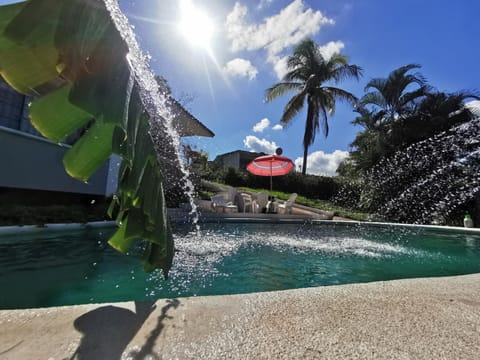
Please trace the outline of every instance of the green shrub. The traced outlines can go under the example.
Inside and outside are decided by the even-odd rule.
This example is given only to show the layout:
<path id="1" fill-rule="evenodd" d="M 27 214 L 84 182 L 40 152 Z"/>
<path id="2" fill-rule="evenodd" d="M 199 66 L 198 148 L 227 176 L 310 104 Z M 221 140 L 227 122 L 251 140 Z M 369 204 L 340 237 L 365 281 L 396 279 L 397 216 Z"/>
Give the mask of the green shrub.
<path id="1" fill-rule="evenodd" d="M 279 191 L 287 193 L 296 193 L 307 198 L 321 200 L 331 201 L 336 204 L 353 209 L 358 209 L 361 190 L 360 182 L 356 181 L 351 181 L 341 177 L 333 177 L 310 175 L 303 175 L 296 172 L 292 172 L 284 176 L 273 177 L 272 181 L 273 187 L 273 191 Z M 270 177 L 257 176 L 250 173 L 232 168 L 227 168 L 229 169 L 216 171 L 216 175 L 215 179 L 210 178 L 205 180 L 216 181 L 228 185 L 236 187 L 244 187 L 256 189 L 270 189 Z"/>

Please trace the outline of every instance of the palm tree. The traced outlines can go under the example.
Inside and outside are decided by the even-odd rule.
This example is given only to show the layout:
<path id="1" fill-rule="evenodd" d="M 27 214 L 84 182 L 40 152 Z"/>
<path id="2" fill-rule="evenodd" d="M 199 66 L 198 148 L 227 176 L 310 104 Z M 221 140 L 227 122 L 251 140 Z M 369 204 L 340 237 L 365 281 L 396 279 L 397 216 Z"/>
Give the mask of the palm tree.
<path id="1" fill-rule="evenodd" d="M 346 101 L 354 105 L 358 99 L 352 94 L 339 88 L 331 86 L 325 86 L 325 83 L 332 82 L 338 83 L 342 80 L 353 77 L 357 79 L 361 76 L 361 67 L 348 64 L 347 57 L 335 53 L 330 59 L 326 59 L 321 53 L 317 44 L 312 39 L 306 39 L 297 45 L 292 56 L 288 57 L 287 64 L 289 72 L 283 77 L 282 81 L 274 85 L 266 91 L 266 98 L 268 102 L 290 91 L 297 92 L 288 102 L 285 107 L 280 122 L 286 126 L 302 109 L 306 100 L 307 104 L 307 114 L 303 144 L 304 152 L 302 174 L 306 175 L 308 149 L 315 139 L 316 132 L 321 128 L 326 138 L 329 132 L 328 115 L 334 115 L 336 100 Z"/>
<path id="2" fill-rule="evenodd" d="M 365 92 L 373 88 L 373 91 L 366 93 L 359 102 L 361 106 L 371 105 L 378 110 L 383 113 L 383 120 L 387 122 L 393 121 L 406 115 L 411 114 L 414 110 L 416 101 L 425 96 L 429 92 L 429 87 L 426 83 L 426 79 L 419 73 L 409 74 L 408 72 L 413 69 L 422 67 L 416 64 L 408 64 L 392 71 L 387 78 L 376 78 L 369 81 L 365 87 Z M 407 88 L 415 84 L 420 87 L 408 92 Z"/>
<path id="3" fill-rule="evenodd" d="M 407 125 L 416 114 L 418 106 L 428 96 L 430 88 L 427 84 L 425 78 L 418 72 L 411 74 L 411 70 L 421 67 L 416 64 L 409 64 L 393 70 L 386 78 L 376 78 L 369 81 L 365 87 L 365 91 L 369 91 L 361 99 L 355 110 L 360 115 L 352 121 L 352 124 L 362 126 L 365 130 L 359 133 L 351 145 L 357 150 L 352 151 L 352 156 L 358 169 L 363 170 L 370 168 L 382 158 L 391 154 L 407 142 Z"/>

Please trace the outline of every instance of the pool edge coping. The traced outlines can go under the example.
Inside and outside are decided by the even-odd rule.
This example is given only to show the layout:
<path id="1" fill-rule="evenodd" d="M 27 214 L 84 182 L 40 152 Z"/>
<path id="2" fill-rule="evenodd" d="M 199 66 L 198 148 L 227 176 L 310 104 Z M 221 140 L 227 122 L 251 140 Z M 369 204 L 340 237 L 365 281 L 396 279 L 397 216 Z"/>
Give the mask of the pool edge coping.
<path id="1" fill-rule="evenodd" d="M 480 235 L 480 228 L 470 228 L 450 226 L 410 224 L 383 222 L 355 221 L 345 220 L 326 220 L 309 217 L 294 215 L 257 216 L 247 216 L 229 216 L 226 214 L 222 216 L 215 215 L 199 216 L 199 223 L 225 222 L 228 223 L 271 223 L 298 224 L 308 222 L 315 224 L 319 224 L 332 226 L 336 224 L 350 226 L 383 227 L 387 226 L 399 228 L 421 229 L 440 230 L 438 231 L 467 233 Z M 77 223 L 53 223 L 41 225 L 30 225 L 0 226 L 0 235 L 20 234 L 61 230 L 59 231 L 86 229 L 110 227 L 116 226 L 115 221 L 95 221 L 97 222 Z M 187 219 L 182 216 L 172 216 L 171 222 L 176 223 L 182 223 L 191 222 L 191 219 Z"/>
<path id="2" fill-rule="evenodd" d="M 98 222 L 76 223 L 54 223 L 39 225 L 27 225 L 5 226 L 0 226 L 0 236 L 3 235 L 18 234 L 31 233 L 48 231 L 61 230 L 63 231 L 68 230 L 75 230 L 82 229 L 99 228 L 115 226 L 115 221 L 96 221 Z"/>

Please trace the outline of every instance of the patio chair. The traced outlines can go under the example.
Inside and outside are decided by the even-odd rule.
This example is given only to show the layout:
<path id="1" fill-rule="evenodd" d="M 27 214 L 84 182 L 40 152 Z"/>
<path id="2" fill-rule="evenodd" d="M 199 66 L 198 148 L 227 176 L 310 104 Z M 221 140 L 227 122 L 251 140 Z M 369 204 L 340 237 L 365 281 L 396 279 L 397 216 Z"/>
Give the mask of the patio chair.
<path id="1" fill-rule="evenodd" d="M 224 197 L 221 195 L 216 195 L 211 197 L 212 205 L 213 209 L 217 212 L 234 212 L 238 211 L 238 209 L 237 205 L 235 205 L 230 201 L 226 201 Z"/>
<path id="2" fill-rule="evenodd" d="M 253 202 L 252 197 L 250 194 L 244 193 L 238 193 L 235 199 L 235 202 L 238 207 L 238 211 L 244 213 L 249 212 L 253 212 Z"/>
<path id="3" fill-rule="evenodd" d="M 281 214 L 291 214 L 291 211 L 296 198 L 298 196 L 297 193 L 292 193 L 289 197 L 287 201 L 278 205 L 278 213 Z"/>
<path id="4" fill-rule="evenodd" d="M 258 213 L 265 212 L 261 210 L 263 210 L 266 208 L 268 201 L 268 194 L 263 192 L 258 192 L 260 193 L 255 194 L 253 198 L 253 211 L 254 213 Z"/>
<path id="5" fill-rule="evenodd" d="M 231 202 L 233 204 L 235 201 L 236 195 L 237 197 L 238 192 L 236 188 L 230 187 L 227 191 L 227 201 Z"/>

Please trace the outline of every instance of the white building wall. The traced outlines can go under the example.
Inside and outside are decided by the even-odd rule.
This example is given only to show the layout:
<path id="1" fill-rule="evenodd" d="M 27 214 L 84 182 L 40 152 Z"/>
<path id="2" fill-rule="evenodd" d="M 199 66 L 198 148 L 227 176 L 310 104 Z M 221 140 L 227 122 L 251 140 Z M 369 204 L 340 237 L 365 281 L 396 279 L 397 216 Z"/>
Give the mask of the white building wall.
<path id="1" fill-rule="evenodd" d="M 111 191 L 112 187 L 106 181 L 113 181 L 112 176 L 107 176 L 109 169 L 109 163 L 105 164 L 85 183 L 72 178 L 65 172 L 62 161 L 64 152 L 68 149 L 68 145 L 60 145 L 39 137 L 0 126 L 0 187 L 56 191 L 97 195 L 105 195 L 106 191 Z"/>

